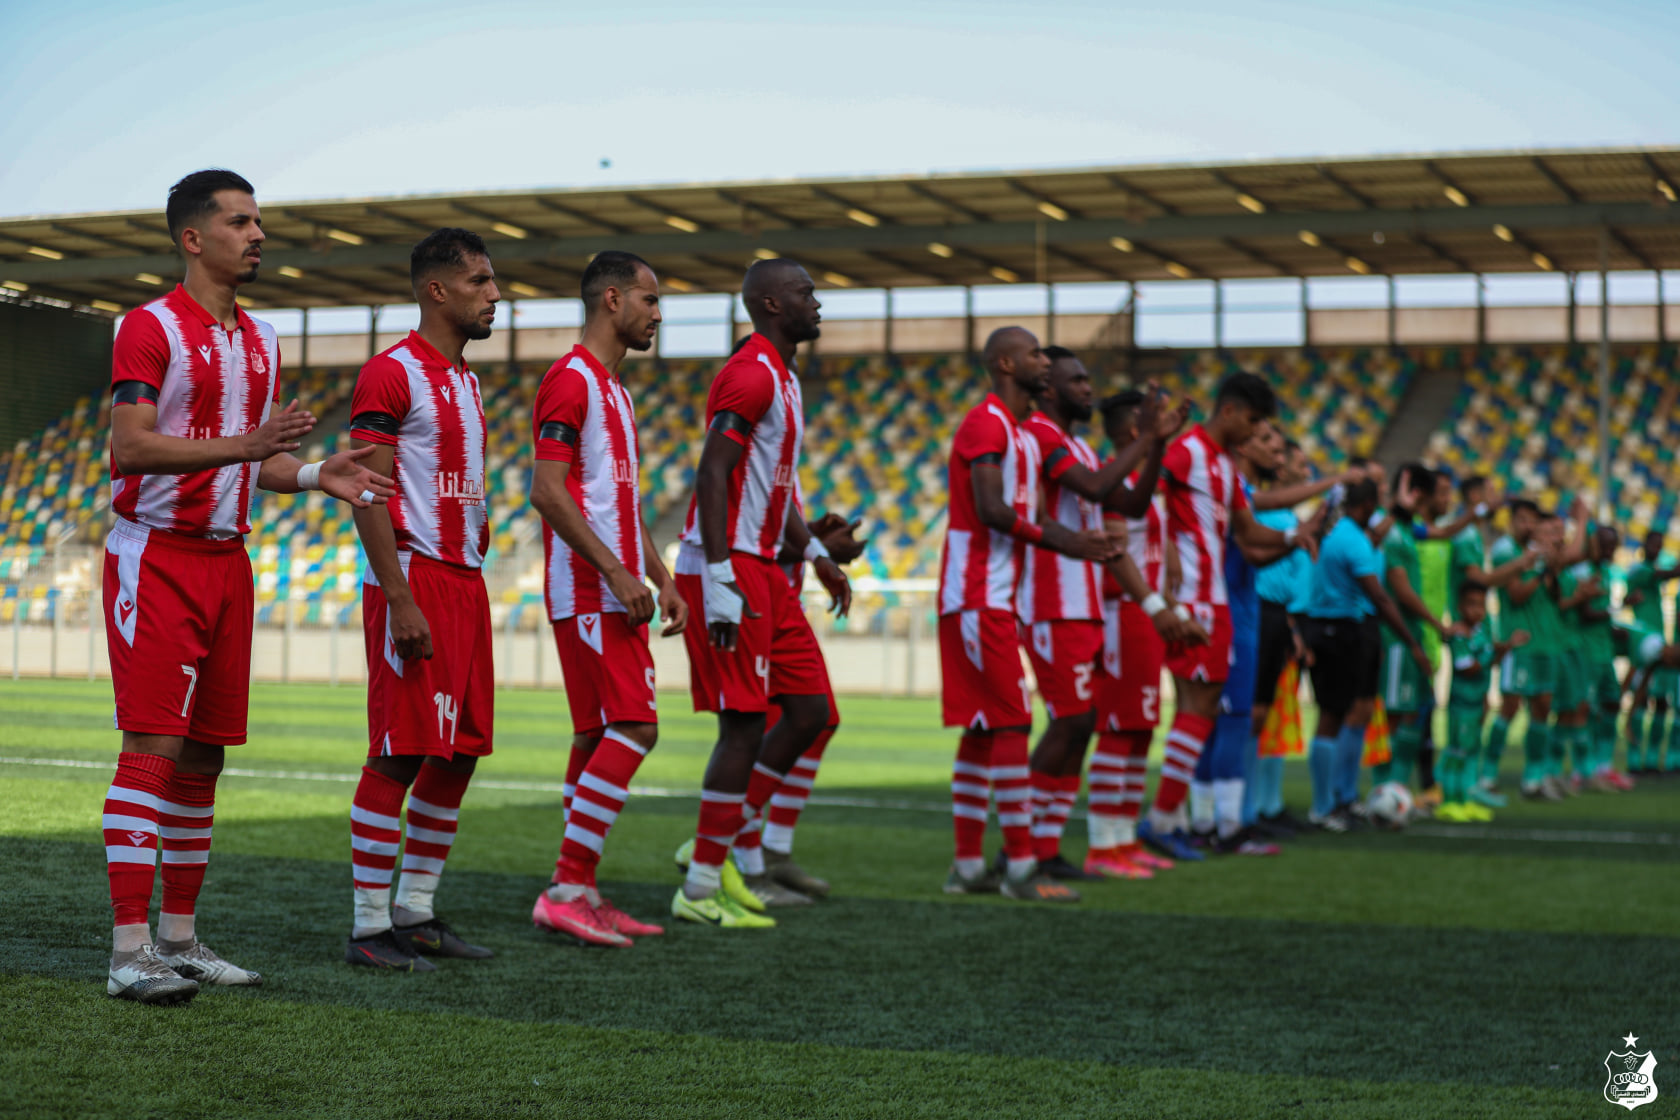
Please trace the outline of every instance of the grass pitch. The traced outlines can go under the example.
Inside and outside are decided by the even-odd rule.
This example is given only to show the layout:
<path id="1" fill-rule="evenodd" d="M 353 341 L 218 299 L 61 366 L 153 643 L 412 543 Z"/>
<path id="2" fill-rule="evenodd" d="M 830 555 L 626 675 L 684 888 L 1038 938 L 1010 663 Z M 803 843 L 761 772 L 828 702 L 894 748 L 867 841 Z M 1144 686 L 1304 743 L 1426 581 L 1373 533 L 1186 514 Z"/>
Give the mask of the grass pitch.
<path id="1" fill-rule="evenodd" d="M 835 882 L 836 897 L 760 934 L 682 927 L 623 951 L 582 949 L 531 928 L 528 908 L 553 866 L 568 723 L 560 694 L 498 692 L 498 748 L 468 794 L 439 912 L 499 956 L 488 962 L 446 962 L 431 976 L 374 975 L 340 963 L 349 920 L 348 806 L 366 739 L 359 689 L 257 686 L 248 746 L 233 750 L 218 798 L 216 845 L 200 907 L 200 932 L 212 946 L 269 978 L 259 991 L 207 991 L 186 1008 L 148 1010 L 102 994 L 109 921 L 98 817 L 115 750 L 108 684 L 0 682 L 0 848 L 6 904 L 0 956 L 0 1114 L 72 1116 L 1024 1116 L 1265 1117 L 1606 1116 L 1604 1057 L 1630 1030 L 1667 1065 L 1680 1034 L 1680 890 L 1680 778 L 1648 782 L 1632 794 L 1512 807 L 1490 828 L 1418 826 L 1403 835 L 1304 836 L 1277 859 L 1228 859 L 1179 869 L 1146 883 L 1094 884 L 1079 908 L 1049 909 L 938 893 L 949 858 L 948 769 L 953 743 L 930 702 L 849 699 L 796 845 L 801 862 Z M 661 919 L 678 880 L 669 854 L 691 830 L 711 726 L 670 695 L 662 740 L 636 780 L 670 795 L 634 797 L 614 832 L 600 876 L 611 895 L 638 916 Z M 1290 800 L 1305 804 L 1305 767 L 1291 764 Z M 1075 821 L 1065 850 L 1082 855 L 1083 827 Z"/>

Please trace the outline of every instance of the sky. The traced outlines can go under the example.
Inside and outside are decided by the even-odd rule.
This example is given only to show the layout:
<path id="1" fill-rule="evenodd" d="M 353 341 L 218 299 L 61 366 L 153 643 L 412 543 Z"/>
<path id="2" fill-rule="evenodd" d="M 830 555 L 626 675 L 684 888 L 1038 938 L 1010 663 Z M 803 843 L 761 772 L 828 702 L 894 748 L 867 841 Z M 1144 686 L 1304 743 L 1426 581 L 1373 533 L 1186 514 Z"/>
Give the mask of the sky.
<path id="1" fill-rule="evenodd" d="M 1680 143 L 1679 5 L 1650 2 L 1291 2 L 880 2 L 774 7 L 649 0 L 634 5 L 359 3 L 0 3 L 0 216 L 159 206 L 173 179 L 202 165 L 239 169 L 268 201 L 450 191 L 1401 152 Z"/>

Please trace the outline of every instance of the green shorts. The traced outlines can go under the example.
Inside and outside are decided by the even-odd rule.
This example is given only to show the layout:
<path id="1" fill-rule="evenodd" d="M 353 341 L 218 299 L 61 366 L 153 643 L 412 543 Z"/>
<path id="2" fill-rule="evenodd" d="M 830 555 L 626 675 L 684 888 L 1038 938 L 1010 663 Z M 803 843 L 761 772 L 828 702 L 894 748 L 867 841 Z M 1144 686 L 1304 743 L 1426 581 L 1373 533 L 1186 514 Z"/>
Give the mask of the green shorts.
<path id="1" fill-rule="evenodd" d="M 1590 673 L 1590 685 L 1589 690 L 1590 702 L 1596 706 L 1607 708 L 1620 705 L 1622 691 L 1621 682 L 1615 670 L 1614 662 L 1607 660 L 1602 660 L 1597 663 L 1597 669 Z"/>
<path id="2" fill-rule="evenodd" d="M 1388 712 L 1405 713 L 1421 711 L 1426 705 L 1426 700 L 1433 683 L 1412 660 L 1407 646 L 1396 640 L 1384 644 L 1380 695 Z"/>
<path id="3" fill-rule="evenodd" d="M 1485 707 L 1481 705 L 1450 704 L 1447 710 L 1447 750 L 1476 758 L 1481 750 L 1483 734 L 1482 730 L 1485 716 Z"/>
<path id="4" fill-rule="evenodd" d="M 1573 712 L 1590 699 L 1588 670 L 1585 660 L 1577 650 L 1570 649 L 1553 656 L 1555 671 L 1551 710 L 1560 714 Z"/>
<path id="5" fill-rule="evenodd" d="M 1500 690 L 1504 694 L 1526 697 L 1550 695 L 1555 691 L 1557 664 L 1555 655 L 1545 651 L 1537 651 L 1524 647 L 1509 652 L 1500 664 Z"/>
<path id="6" fill-rule="evenodd" d="M 1680 672 L 1673 667 L 1660 665 L 1651 670 L 1646 688 L 1646 694 L 1651 701 L 1664 700 L 1673 705 L 1676 699 L 1677 689 L 1680 689 Z"/>

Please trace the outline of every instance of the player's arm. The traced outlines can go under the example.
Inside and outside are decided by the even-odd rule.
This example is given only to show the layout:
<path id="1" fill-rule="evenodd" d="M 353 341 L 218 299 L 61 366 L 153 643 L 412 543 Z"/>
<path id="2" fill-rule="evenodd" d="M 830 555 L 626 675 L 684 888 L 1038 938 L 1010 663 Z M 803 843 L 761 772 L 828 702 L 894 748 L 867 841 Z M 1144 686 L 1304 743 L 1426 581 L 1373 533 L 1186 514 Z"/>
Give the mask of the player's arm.
<path id="1" fill-rule="evenodd" d="M 1396 602 L 1383 589 L 1376 575 L 1360 574 L 1355 577 L 1357 582 L 1379 616 L 1405 643 L 1414 662 L 1428 675 L 1433 669 L 1421 644 L 1411 632 L 1405 618 Z"/>
<path id="2" fill-rule="evenodd" d="M 1175 541 L 1167 535 L 1163 541 L 1163 575 L 1169 601 L 1174 601 L 1176 593 L 1182 582 L 1182 567 L 1181 560 Z"/>
<path id="3" fill-rule="evenodd" d="M 1529 642 L 1531 637 L 1528 630 L 1516 630 L 1506 639 L 1494 642 L 1494 660 L 1497 661 L 1511 651 L 1526 646 Z"/>
<path id="4" fill-rule="evenodd" d="M 1232 520 L 1233 534 L 1244 554 L 1252 563 L 1268 563 L 1300 547 L 1315 559 L 1317 554 L 1317 542 L 1308 534 L 1301 534 L 1298 526 L 1283 532 L 1260 524 L 1255 518 L 1251 509 L 1245 504 L 1233 509 Z M 1263 560 L 1255 561 L 1253 556 L 1263 556 Z"/>
<path id="5" fill-rule="evenodd" d="M 1122 483 L 1109 493 L 1103 504 L 1105 512 L 1113 512 L 1129 518 L 1142 518 L 1146 513 L 1158 486 L 1167 448 L 1176 434 L 1189 419 L 1189 402 L 1182 399 L 1176 407 L 1167 408 L 1168 404 L 1152 381 L 1145 388 L 1145 401 L 1140 410 L 1140 431 L 1154 435 L 1154 445 L 1147 450 L 1136 485 Z M 1147 436 L 1128 446 L 1128 451 L 1149 440 Z"/>
<path id="6" fill-rule="evenodd" d="M 372 454 L 368 447 L 352 447 L 318 462 L 306 464 L 289 453 L 280 452 L 263 461 L 258 473 L 257 485 L 262 489 L 277 493 L 295 493 L 317 489 L 356 508 L 385 503 L 396 492 L 393 479 L 368 468 L 367 461 Z"/>
<path id="7" fill-rule="evenodd" d="M 1001 452 L 987 452 L 970 459 L 971 487 L 977 515 L 982 524 L 988 528 L 1038 546 L 1080 559 L 1100 562 L 1112 555 L 1113 548 L 1106 534 L 1099 531 L 1073 531 L 1050 518 L 1034 523 L 1019 516 L 1005 499 Z"/>
<path id="8" fill-rule="evenodd" d="M 1192 620 L 1179 616 L 1169 598 L 1151 588 L 1126 547 L 1129 531 L 1124 518 L 1105 518 L 1105 530 L 1120 550 L 1106 565 L 1123 591 L 1141 605 L 1164 641 L 1205 645 L 1209 636 Z"/>
<path id="9" fill-rule="evenodd" d="M 785 533 L 788 546 L 797 550 L 803 559 L 811 563 L 813 572 L 831 596 L 830 610 L 840 617 L 847 617 L 852 598 L 852 593 L 848 577 L 835 561 L 826 546 L 812 534 L 796 504 L 790 501 L 788 507 Z"/>
<path id="10" fill-rule="evenodd" d="M 727 533 L 729 478 L 745 453 L 745 437 L 753 423 L 737 412 L 718 411 L 708 429 L 696 474 L 696 510 L 706 568 L 703 586 L 706 619 L 712 644 L 726 651 L 734 651 L 739 620 L 744 616 L 756 618 L 760 615 L 749 606 L 735 581 Z"/>
<path id="11" fill-rule="evenodd" d="M 1503 589 L 1512 606 L 1521 606 L 1530 601 L 1540 588 L 1542 580 L 1538 577 L 1531 579 L 1515 578 Z M 1534 553 L 1525 552 L 1518 560 L 1523 561 L 1523 566 L 1519 568 L 1519 572 L 1532 570 L 1535 563 Z"/>
<path id="12" fill-rule="evenodd" d="M 569 444 L 575 448 L 578 431 L 558 422 L 544 424 L 539 440 L 539 452 L 533 468 L 529 497 L 532 506 L 565 544 L 601 574 L 614 597 L 626 608 L 626 620 L 631 627 L 642 626 L 652 619 L 655 607 L 654 597 L 644 582 L 631 573 L 589 526 L 582 510 L 565 486 L 572 464 L 571 459 L 543 458 L 542 443 Z"/>
<path id="13" fill-rule="evenodd" d="M 140 380 L 117 381 L 113 389 L 112 430 L 112 453 L 117 470 L 124 475 L 151 474 L 187 474 L 245 462 L 262 462 L 277 454 L 296 450 L 315 424 L 313 415 L 298 408 L 295 399 L 256 430 L 238 436 L 198 439 L 162 435 L 156 431 L 158 390 Z"/>
<path id="14" fill-rule="evenodd" d="M 1094 502 L 1104 503 L 1114 496 L 1113 511 L 1129 517 L 1141 516 L 1154 490 L 1166 444 L 1187 416 L 1187 409 L 1166 412 L 1157 387 L 1152 381 L 1146 388 L 1138 419 L 1140 437 L 1119 451 L 1112 461 L 1095 471 L 1079 463 L 1065 446 L 1047 455 L 1044 466 L 1045 477 Z M 1141 464 L 1145 464 L 1138 485 L 1117 494 L 1125 479 Z"/>
<path id="15" fill-rule="evenodd" d="M 1431 612 L 1416 590 L 1411 586 L 1409 576 L 1403 567 L 1391 564 L 1386 571 L 1389 594 L 1403 612 L 1422 621 L 1441 636 L 1442 640 L 1450 640 L 1451 634 L 1450 628 Z"/>
<path id="16" fill-rule="evenodd" d="M 1506 588 L 1528 567 L 1532 565 L 1532 557 L 1526 553 L 1522 553 L 1491 569 L 1468 566 L 1464 569 L 1465 580 L 1474 584 L 1488 588 Z"/>
<path id="17" fill-rule="evenodd" d="M 689 607 L 678 590 L 674 579 L 662 560 L 645 523 L 641 528 L 644 565 L 657 591 L 656 601 L 661 619 L 666 623 L 661 634 L 668 637 L 681 634 L 689 621 Z"/>
<path id="18" fill-rule="evenodd" d="M 1450 540 L 1477 520 L 1477 513 L 1473 508 L 1465 511 L 1455 520 L 1439 526 L 1427 526 L 1414 522 L 1414 537 L 1419 540 Z"/>
<path id="19" fill-rule="evenodd" d="M 414 600 L 399 558 L 389 510 L 384 504 L 354 508 L 353 518 L 371 569 L 387 602 L 389 630 L 393 647 L 402 660 L 431 659 L 433 652 L 429 624 Z M 352 447 L 369 449 L 362 462 L 368 469 L 382 475 L 394 469 L 395 446 L 352 437 Z"/>
<path id="20" fill-rule="evenodd" d="M 1278 487 L 1256 494 L 1253 500 L 1256 510 L 1289 509 L 1320 496 L 1339 484 L 1349 485 L 1358 479 L 1359 472 L 1350 471 L 1340 474 L 1290 486 Z"/>

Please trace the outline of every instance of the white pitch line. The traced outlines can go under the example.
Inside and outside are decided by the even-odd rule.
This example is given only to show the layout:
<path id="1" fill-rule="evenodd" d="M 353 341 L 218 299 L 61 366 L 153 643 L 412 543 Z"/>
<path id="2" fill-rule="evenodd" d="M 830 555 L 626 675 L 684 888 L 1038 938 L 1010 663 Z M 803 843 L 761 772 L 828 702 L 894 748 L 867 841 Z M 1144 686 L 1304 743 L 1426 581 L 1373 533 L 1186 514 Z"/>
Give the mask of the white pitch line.
<path id="1" fill-rule="evenodd" d="M 1409 826 L 1409 833 L 1432 838 L 1475 840 L 1526 841 L 1555 843 L 1671 846 L 1680 845 L 1680 834 L 1624 831 L 1560 830 L 1473 827 L 1453 828 L 1421 823 Z M 929 801 L 861 798 L 813 794 L 808 801 L 812 805 L 873 810 L 949 813 L 949 806 Z M 341 783 L 358 782 L 360 773 L 312 771 L 269 770 L 228 767 L 223 770 L 224 775 L 271 780 L 323 781 Z M 78 769 L 111 770 L 110 761 L 8 756 L 0 756 L 0 764 L 45 766 Z M 519 792 L 563 793 L 562 783 L 492 779 L 474 779 L 472 787 Z M 649 786 L 630 786 L 632 796 L 655 798 L 699 800 L 700 790 Z M 1085 813 L 1076 810 L 1073 819 L 1082 819 Z"/>

